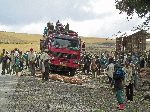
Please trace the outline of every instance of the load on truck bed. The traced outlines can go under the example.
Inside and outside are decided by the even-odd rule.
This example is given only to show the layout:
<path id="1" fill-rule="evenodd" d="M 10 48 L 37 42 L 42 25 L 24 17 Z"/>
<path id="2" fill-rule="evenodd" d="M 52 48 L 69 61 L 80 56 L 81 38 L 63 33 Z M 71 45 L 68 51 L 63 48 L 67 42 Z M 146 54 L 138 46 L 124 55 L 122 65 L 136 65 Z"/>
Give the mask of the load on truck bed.
<path id="1" fill-rule="evenodd" d="M 71 76 L 75 75 L 75 72 L 76 70 L 79 66 L 80 57 L 81 49 L 81 39 L 78 35 L 77 32 L 72 31 L 74 30 L 69 30 L 69 24 L 67 23 L 68 24 L 64 27 L 58 20 L 55 27 L 54 26 L 52 23 L 47 23 L 47 27 L 45 27 L 43 37 L 44 38 L 40 40 L 40 46 L 41 52 L 45 51 L 46 48 L 47 52 L 51 59 L 50 60 L 50 70 L 53 71 L 59 71 L 66 74 Z"/>

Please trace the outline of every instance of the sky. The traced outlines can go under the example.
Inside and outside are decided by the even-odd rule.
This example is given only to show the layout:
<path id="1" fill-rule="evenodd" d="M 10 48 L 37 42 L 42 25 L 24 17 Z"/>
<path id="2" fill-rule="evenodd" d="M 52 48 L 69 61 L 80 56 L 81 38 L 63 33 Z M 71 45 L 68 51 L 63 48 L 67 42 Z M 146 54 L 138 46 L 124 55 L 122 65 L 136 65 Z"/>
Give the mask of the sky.
<path id="1" fill-rule="evenodd" d="M 46 25 L 47 22 L 52 22 L 55 24 L 57 20 L 60 20 L 65 26 L 68 22 L 70 26 L 70 29 L 76 31 L 80 36 L 99 37 L 111 37 L 119 31 L 123 32 L 121 33 L 127 32 L 132 33 L 133 26 L 134 27 L 136 27 L 143 22 L 143 19 L 138 18 L 136 14 L 132 17 L 134 18 L 129 21 L 127 20 L 127 16 L 124 12 L 124 14 L 119 14 L 119 9 L 118 11 L 115 7 L 115 0 L 0 0 L 0 30 L 3 31 L 17 32 L 35 34 L 43 34 L 43 30 Z"/>

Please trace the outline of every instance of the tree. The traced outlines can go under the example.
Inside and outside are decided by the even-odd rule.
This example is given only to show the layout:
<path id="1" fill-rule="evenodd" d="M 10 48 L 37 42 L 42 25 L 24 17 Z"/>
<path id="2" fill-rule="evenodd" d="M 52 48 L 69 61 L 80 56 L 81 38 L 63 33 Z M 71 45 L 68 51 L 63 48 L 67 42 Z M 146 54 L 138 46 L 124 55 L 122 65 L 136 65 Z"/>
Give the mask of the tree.
<path id="1" fill-rule="evenodd" d="M 124 12 L 127 13 L 128 16 L 127 19 L 132 19 L 133 14 L 136 13 L 138 14 L 138 17 L 142 18 L 146 18 L 145 22 L 143 22 L 143 26 L 148 26 L 148 25 L 150 21 L 150 0 L 115 0 L 116 5 L 116 9 L 119 9 L 120 10 L 120 14 Z"/>

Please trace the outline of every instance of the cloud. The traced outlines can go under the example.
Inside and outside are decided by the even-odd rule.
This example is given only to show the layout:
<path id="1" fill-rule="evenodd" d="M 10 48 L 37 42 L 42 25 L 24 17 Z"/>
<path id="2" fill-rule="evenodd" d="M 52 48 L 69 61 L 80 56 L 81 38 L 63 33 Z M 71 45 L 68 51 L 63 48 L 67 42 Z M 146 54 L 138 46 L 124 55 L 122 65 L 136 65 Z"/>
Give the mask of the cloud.
<path id="1" fill-rule="evenodd" d="M 86 5 L 81 8 L 87 12 L 91 12 L 97 15 L 99 15 L 112 12 L 112 14 L 115 10 L 116 12 L 115 5 L 115 1 L 113 0 L 90 0 L 87 5 Z"/>
<path id="2" fill-rule="evenodd" d="M 64 19 L 69 17 L 70 18 L 74 20 L 84 20 L 93 18 L 95 16 L 91 13 L 88 13 L 81 8 L 81 7 L 86 5 L 90 0 L 20 0 L 3 0 L 5 1 L 0 0 L 0 16 L 1 14 L 0 21 L 4 24 L 8 25 L 23 24 L 28 24 L 33 22 L 37 22 L 44 18 L 48 18 L 53 21 L 57 21 L 59 19 Z"/>
<path id="3" fill-rule="evenodd" d="M 25 25 L 6 25 L 8 26 L 4 25 L 0 25 L 0 30 L 3 31 L 14 32 L 18 33 L 22 33 L 37 34 L 41 34 L 42 35 L 44 28 L 45 27 L 47 22 L 45 21 L 39 21 L 39 22 L 27 24 Z"/>
<path id="4" fill-rule="evenodd" d="M 42 34 L 43 32 L 43 28 L 44 30 L 45 23 L 41 22 L 37 22 L 39 23 L 32 23 L 24 26 L 19 30 L 18 31 L 20 32 L 34 34 Z"/>
<path id="5" fill-rule="evenodd" d="M 9 31 L 10 29 L 11 28 L 5 25 L 0 24 L 0 31 Z"/>
<path id="6" fill-rule="evenodd" d="M 80 21 L 76 21 L 70 18 L 67 18 L 59 21 L 61 21 L 65 26 L 68 22 L 70 25 L 70 29 L 74 30 L 74 31 L 78 32 L 79 35 L 84 36 L 88 36 L 105 37 L 111 37 L 113 34 L 119 32 L 117 31 L 126 32 L 133 28 L 132 27 L 137 25 L 141 21 L 135 18 L 137 17 L 134 17 L 135 19 L 131 21 L 128 22 L 125 18 L 125 16 L 121 16 L 120 18 L 116 18 L 116 15 L 111 15 L 110 17 L 100 18 L 88 20 Z M 44 26 L 45 27 L 48 20 L 47 18 L 44 18 L 40 21 L 31 23 L 23 25 L 10 25 L 8 26 L 4 25 L 0 25 L 0 28 L 1 30 L 12 31 L 25 33 L 29 33 L 34 34 L 32 33 L 41 34 L 43 33 Z M 55 21 L 50 21 L 54 23 L 55 26 Z"/>
<path id="7" fill-rule="evenodd" d="M 1 0 L 0 3 L 1 4 L 0 11 L 1 9 L 0 16 L 1 14 L 0 21 L 0 30 L 13 31 L 17 32 L 42 34 L 45 26 L 48 21 L 55 23 L 58 19 L 64 24 L 69 23 L 72 30 L 76 31 L 82 36 L 86 36 L 107 37 L 111 37 L 114 33 L 115 35 L 118 31 L 125 32 L 129 31 L 134 27 L 135 27 L 143 21 L 143 20 L 137 18 L 136 14 L 131 21 L 127 21 L 126 16 L 128 15 L 124 14 L 119 15 L 119 10 L 115 10 L 115 0 L 58 0 L 31 0 L 20 0 L 12 0 L 14 1 L 7 0 L 3 1 Z M 10 10 L 5 10 L 8 9 Z"/>

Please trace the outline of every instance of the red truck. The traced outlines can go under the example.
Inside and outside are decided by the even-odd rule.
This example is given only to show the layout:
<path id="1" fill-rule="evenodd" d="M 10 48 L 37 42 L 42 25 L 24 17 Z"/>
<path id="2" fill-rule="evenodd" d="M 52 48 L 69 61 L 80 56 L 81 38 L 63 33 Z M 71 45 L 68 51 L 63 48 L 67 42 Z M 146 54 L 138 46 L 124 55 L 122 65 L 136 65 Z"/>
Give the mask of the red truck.
<path id="1" fill-rule="evenodd" d="M 50 63 L 50 71 L 59 71 L 66 74 L 71 76 L 75 75 L 75 72 L 76 70 L 79 66 L 80 57 L 81 49 L 81 39 L 76 32 L 69 30 L 69 31 L 61 33 L 57 33 L 57 31 L 51 31 L 49 32 L 47 37 L 46 40 L 41 40 L 41 44 L 43 47 L 43 45 L 45 46 L 44 48 L 48 49 L 48 54 L 51 58 Z M 45 44 L 42 45 L 42 43 L 43 43 Z M 41 48 L 42 50 L 42 47 Z"/>

